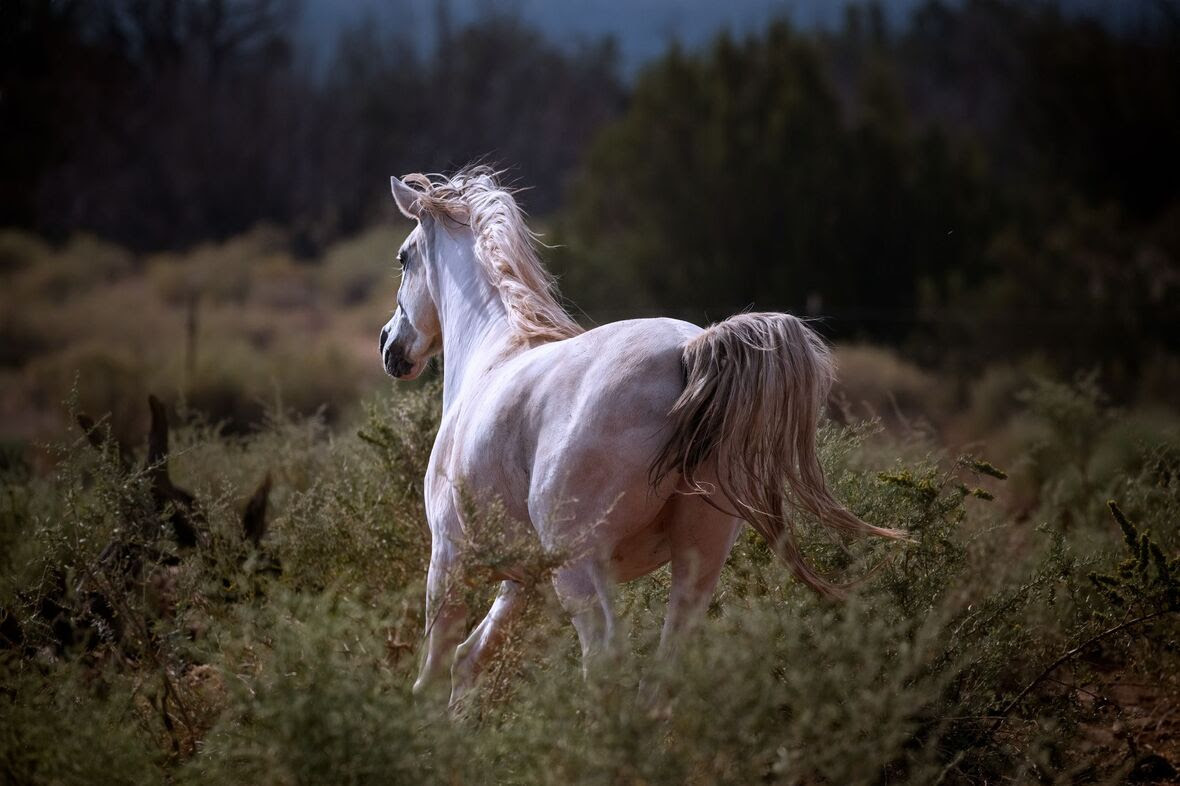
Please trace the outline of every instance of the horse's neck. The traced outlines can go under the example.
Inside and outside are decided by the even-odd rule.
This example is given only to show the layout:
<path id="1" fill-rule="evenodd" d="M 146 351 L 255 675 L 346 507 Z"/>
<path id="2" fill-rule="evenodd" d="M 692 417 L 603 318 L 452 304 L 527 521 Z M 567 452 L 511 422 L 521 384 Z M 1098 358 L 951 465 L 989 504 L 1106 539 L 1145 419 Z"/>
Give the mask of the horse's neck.
<path id="1" fill-rule="evenodd" d="M 512 329 L 499 293 L 486 279 L 473 252 L 466 250 L 449 258 L 439 281 L 440 295 L 439 313 L 443 338 L 444 410 L 450 408 L 459 398 L 466 382 L 474 380 L 511 349 L 514 343 Z"/>

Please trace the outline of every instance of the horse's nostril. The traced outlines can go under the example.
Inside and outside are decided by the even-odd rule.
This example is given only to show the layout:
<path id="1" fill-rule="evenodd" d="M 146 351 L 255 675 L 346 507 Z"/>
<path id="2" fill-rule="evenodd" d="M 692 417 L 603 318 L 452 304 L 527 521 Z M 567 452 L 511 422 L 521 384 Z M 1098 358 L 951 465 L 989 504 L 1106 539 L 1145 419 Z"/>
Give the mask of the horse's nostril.
<path id="1" fill-rule="evenodd" d="M 390 331 L 388 327 L 386 327 L 381 330 L 379 341 L 379 351 L 383 351 L 385 346 L 386 340 L 388 336 Z"/>

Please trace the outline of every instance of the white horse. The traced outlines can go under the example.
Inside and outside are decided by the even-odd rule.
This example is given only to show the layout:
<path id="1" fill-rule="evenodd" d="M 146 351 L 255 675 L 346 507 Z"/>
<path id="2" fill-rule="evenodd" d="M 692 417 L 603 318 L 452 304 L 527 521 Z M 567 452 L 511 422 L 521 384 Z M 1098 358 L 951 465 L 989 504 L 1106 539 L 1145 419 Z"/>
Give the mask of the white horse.
<path id="1" fill-rule="evenodd" d="M 558 304 L 552 277 L 542 268 L 519 206 L 488 168 L 476 167 L 451 177 L 415 175 L 390 181 L 399 210 L 417 223 L 397 254 L 403 270 L 395 313 L 379 334 L 385 371 L 396 379 L 415 379 L 432 356 L 443 352 L 443 414 L 425 478 L 425 503 L 433 542 L 426 595 L 426 653 L 414 688 L 417 693 L 451 667 L 453 705 L 469 690 L 525 599 L 524 579 L 507 568 L 491 611 L 461 644 L 468 612 L 453 584 L 471 500 L 500 500 L 507 515 L 549 550 L 569 555 L 553 573 L 552 586 L 578 632 L 584 661 L 612 639 L 611 583 L 629 581 L 671 563 L 670 597 L 660 644 L 664 650 L 705 608 L 743 521 L 750 523 L 804 584 L 823 594 L 838 595 L 841 589 L 818 575 L 800 555 L 787 507 L 795 505 L 837 531 L 902 539 L 904 533 L 865 524 L 829 495 L 815 451 L 816 426 L 834 371 L 824 342 L 801 321 L 785 313 L 744 313 L 705 329 L 676 319 L 633 319 L 583 331 Z"/>

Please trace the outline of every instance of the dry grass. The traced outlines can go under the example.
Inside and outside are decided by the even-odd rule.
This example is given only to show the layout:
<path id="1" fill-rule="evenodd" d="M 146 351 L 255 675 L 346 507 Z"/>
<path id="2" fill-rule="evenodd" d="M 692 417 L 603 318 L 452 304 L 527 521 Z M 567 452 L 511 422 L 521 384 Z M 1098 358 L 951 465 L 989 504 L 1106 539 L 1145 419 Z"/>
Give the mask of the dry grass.
<path id="1" fill-rule="evenodd" d="M 0 430 L 6 439 L 39 440 L 62 431 L 65 401 L 76 382 L 83 410 L 113 413 L 117 429 L 127 436 L 144 427 L 141 403 L 149 390 L 182 401 L 239 430 L 257 422 L 265 403 L 273 403 L 281 391 L 283 405 L 308 414 L 323 405 L 332 420 L 381 378 L 374 338 L 394 304 L 397 283 L 392 259 L 405 230 L 382 227 L 328 249 L 322 260 L 294 260 L 282 233 L 264 228 L 224 243 L 200 246 L 186 253 L 137 258 L 112 246 L 81 237 L 57 249 L 12 231 L 0 235 L 0 324 L 4 349 L 0 371 Z"/>

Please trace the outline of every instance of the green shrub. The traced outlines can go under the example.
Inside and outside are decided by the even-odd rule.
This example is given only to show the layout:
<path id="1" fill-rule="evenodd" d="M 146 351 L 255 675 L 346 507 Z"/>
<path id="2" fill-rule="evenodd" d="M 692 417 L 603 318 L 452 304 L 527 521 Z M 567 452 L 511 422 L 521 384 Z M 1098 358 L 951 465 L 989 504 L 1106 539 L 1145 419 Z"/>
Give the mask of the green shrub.
<path id="1" fill-rule="evenodd" d="M 1034 386 L 1021 395 L 1028 407 L 1027 419 L 1022 423 L 1028 482 L 1032 483 L 1042 508 L 1055 523 L 1066 528 L 1082 523 L 1092 528 L 1104 527 L 1107 519 L 1104 501 L 1114 496 L 1126 477 L 1141 472 L 1149 457 L 1180 440 L 1180 422 L 1174 414 L 1158 411 L 1123 412 L 1108 406 L 1093 375 L 1084 375 L 1070 385 L 1043 378 L 1035 379 Z"/>
<path id="2" fill-rule="evenodd" d="M 226 660 L 223 678 L 228 695 L 221 717 L 205 739 L 201 755 L 193 758 L 180 772 L 180 781 L 196 783 L 315 784 L 330 783 L 348 784 L 422 782 L 431 771 L 432 732 L 439 728 L 446 737 L 446 721 L 437 717 L 433 723 L 411 702 L 405 673 L 388 667 L 385 634 L 389 624 L 366 606 L 331 593 L 315 596 L 279 594 L 270 598 L 265 609 L 252 609 L 238 621 L 235 638 L 223 643 Z"/>
<path id="3" fill-rule="evenodd" d="M 1062 528 L 1057 504 L 1088 512 L 1092 501 L 1076 492 L 1066 496 L 1045 456 L 1071 461 L 1065 429 L 1043 454 L 1010 467 L 1012 479 L 980 458 L 949 459 L 919 435 L 892 441 L 871 424 L 822 427 L 819 451 L 834 492 L 867 521 L 909 530 L 913 543 L 831 542 L 803 518 L 805 551 L 828 575 L 860 580 L 847 603 L 824 602 L 795 584 L 764 544 L 747 533 L 738 540 L 705 621 L 674 658 L 656 656 L 668 585 L 667 570 L 616 589 L 620 636 L 585 680 L 572 628 L 538 595 L 456 718 L 434 702 L 409 696 L 424 626 L 421 592 L 429 550 L 420 486 L 440 416 L 436 381 L 370 399 L 359 422 L 343 430 L 271 405 L 254 431 L 229 432 L 189 409 L 174 417 L 169 472 L 200 504 L 206 536 L 197 549 L 178 549 L 151 498 L 148 472 L 126 471 L 117 449 L 96 452 L 80 438 L 60 448 L 50 477 L 9 462 L 0 504 L 0 543 L 7 546 L 0 610 L 19 624 L 22 640 L 0 652 L 0 760 L 10 781 L 63 782 L 322 783 L 446 782 L 451 783 L 961 783 L 1088 778 L 1115 782 L 1143 763 L 1152 733 L 1140 726 L 1126 749 L 1085 745 L 1080 740 L 1112 722 L 1111 682 L 1128 675 L 1172 697 L 1177 664 L 1173 602 L 1180 486 L 1176 441 L 1150 449 L 1107 483 L 1126 514 L 1122 531 L 1110 518 Z M 1092 458 L 1118 425 L 1081 394 L 1052 389 L 1035 407 L 1038 440 L 1053 438 L 1052 417 L 1093 419 Z M 494 538 L 501 519 L 473 508 L 467 557 L 493 563 L 518 545 Z M 247 498 L 268 474 L 273 483 L 267 533 L 258 549 L 243 541 L 241 515 Z M 157 550 L 138 573 L 100 558 L 115 539 Z M 1042 504 L 1030 520 L 1012 516 L 1005 501 L 1014 482 L 1032 488 Z M 94 591 L 118 612 L 113 634 L 100 627 Z M 1157 617 L 1111 633 L 1128 608 Z M 54 609 L 72 621 L 76 636 L 65 646 Z M 490 582 L 469 589 L 472 603 L 487 602 Z"/>
<path id="4" fill-rule="evenodd" d="M 135 785 L 159 781 L 164 757 L 144 728 L 135 705 L 135 689 L 130 680 L 117 675 L 89 673 L 72 663 L 43 665 L 38 669 L 0 652 L 0 773 L 7 784 L 86 785 L 98 783 Z"/>

